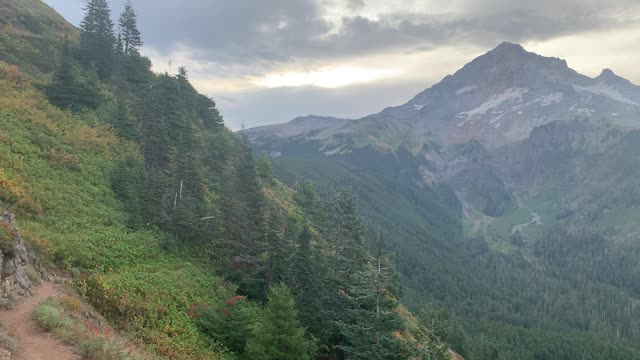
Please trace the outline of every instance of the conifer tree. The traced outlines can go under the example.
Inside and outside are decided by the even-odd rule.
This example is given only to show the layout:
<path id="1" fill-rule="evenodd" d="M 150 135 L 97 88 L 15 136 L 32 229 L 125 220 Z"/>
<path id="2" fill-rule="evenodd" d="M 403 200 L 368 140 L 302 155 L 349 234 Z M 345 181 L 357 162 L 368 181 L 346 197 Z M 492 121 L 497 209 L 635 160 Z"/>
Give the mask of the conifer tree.
<path id="1" fill-rule="evenodd" d="M 70 108 L 78 104 L 79 100 L 79 96 L 77 86 L 77 81 L 74 74 L 73 65 L 73 61 L 71 57 L 70 43 L 66 35 L 64 41 L 60 54 L 58 66 L 54 75 L 52 84 L 45 90 L 51 102 L 55 105 L 62 108 Z"/>
<path id="2" fill-rule="evenodd" d="M 125 55 L 129 55 L 133 52 L 138 50 L 142 45 L 141 34 L 137 27 L 137 21 L 135 12 L 132 5 L 131 0 L 127 0 L 124 10 L 119 19 L 119 35 L 121 38 L 123 51 Z"/>
<path id="3" fill-rule="evenodd" d="M 407 359 L 408 355 L 394 334 L 402 328 L 402 320 L 396 312 L 400 286 L 393 264 L 384 253 L 384 245 L 382 236 L 379 230 L 368 268 L 359 271 L 352 276 L 352 280 L 346 292 L 349 306 L 344 317 L 338 319 L 338 326 L 344 340 L 338 347 L 345 352 L 346 358 L 362 360 L 375 359 Z"/>
<path id="4" fill-rule="evenodd" d="M 74 68 L 70 41 L 66 37 L 60 52 L 60 56 L 58 66 L 54 74 L 52 83 L 46 88 L 45 92 L 51 102 L 59 107 L 76 110 L 84 106 L 92 108 L 97 107 L 100 101 L 100 95 L 98 91 L 98 80 L 92 68 L 85 73 L 85 80 L 79 78 Z"/>
<path id="5" fill-rule="evenodd" d="M 245 133 L 236 142 L 236 152 L 233 156 L 233 160 L 225 170 L 224 183 L 225 192 L 222 197 L 222 207 L 225 219 L 225 242 L 224 246 L 230 261 L 230 270 L 232 279 L 238 284 L 240 293 L 254 298 L 263 299 L 265 295 L 265 288 L 264 284 L 265 276 L 264 262 L 261 256 L 264 252 L 264 225 L 265 215 L 264 202 L 262 190 L 258 182 L 254 159 Z"/>
<path id="6" fill-rule="evenodd" d="M 288 274 L 288 260 L 290 256 L 291 250 L 286 241 L 286 226 L 282 217 L 276 209 L 270 209 L 268 217 L 264 222 L 264 231 L 267 260 L 267 266 L 266 270 L 267 280 L 267 285 L 271 287 L 283 282 L 286 278 Z"/>
<path id="7" fill-rule="evenodd" d="M 320 294 L 319 283 L 314 265 L 314 261 L 311 244 L 312 236 L 311 230 L 308 225 L 305 225 L 297 240 L 297 246 L 292 260 L 293 274 L 293 284 L 297 307 L 299 311 L 301 322 L 307 325 L 314 333 L 319 334 L 324 330 L 320 310 Z"/>
<path id="8" fill-rule="evenodd" d="M 260 320 L 247 344 L 243 358 L 247 360 L 308 360 L 308 343 L 304 337 L 304 331 L 299 324 L 297 313 L 294 307 L 294 301 L 290 291 L 285 285 L 277 285 L 270 292 L 268 302 Z"/>
<path id="9" fill-rule="evenodd" d="M 85 15 L 81 23 L 80 49 L 81 53 L 81 58 L 87 66 L 93 64 L 96 68 L 99 76 L 102 80 L 108 78 L 112 71 L 114 46 L 115 40 L 113 30 L 113 23 L 110 17 L 110 11 L 107 0 L 88 0 L 84 9 Z"/>
<path id="10" fill-rule="evenodd" d="M 330 240 L 332 244 L 334 253 L 334 267 L 333 271 L 337 293 L 344 293 L 350 282 L 350 276 L 366 268 L 368 260 L 364 243 L 364 230 L 362 222 L 357 215 L 355 201 L 350 190 L 346 190 L 334 193 L 331 211 L 331 229 Z"/>

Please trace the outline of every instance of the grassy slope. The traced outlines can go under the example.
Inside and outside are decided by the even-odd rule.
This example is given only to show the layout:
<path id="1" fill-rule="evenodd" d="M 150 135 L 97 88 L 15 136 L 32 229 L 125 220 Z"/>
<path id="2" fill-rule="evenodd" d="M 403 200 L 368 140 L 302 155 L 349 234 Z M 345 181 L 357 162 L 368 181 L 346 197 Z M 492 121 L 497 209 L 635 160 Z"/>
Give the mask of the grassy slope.
<path id="1" fill-rule="evenodd" d="M 57 13 L 41 1 L 27 0 L 0 0 L 0 60 L 9 63 L 20 66 L 22 72 L 34 79 L 43 80 L 54 70 L 55 62 L 51 60 L 57 58 L 59 45 L 64 37 L 77 38 L 79 34 L 78 30 L 66 21 Z"/>
<path id="2" fill-rule="evenodd" d="M 49 105 L 44 97 L 34 89 L 14 67 L 3 64 L 0 68 L 0 146 L 0 203 L 20 215 L 23 235 L 48 259 L 79 276 L 78 286 L 89 295 L 95 306 L 122 328 L 132 331 L 162 354 L 172 357 L 194 358 L 196 354 L 207 354 L 213 359 L 215 350 L 198 331 L 188 311 L 195 304 L 212 302 L 226 295 L 220 279 L 191 256 L 172 253 L 162 249 L 162 235 L 155 231 L 130 232 L 125 226 L 127 216 L 110 188 L 109 172 L 114 160 L 137 151 L 131 144 L 122 143 L 108 129 L 86 125 L 94 122 L 89 114 L 72 116 Z"/>

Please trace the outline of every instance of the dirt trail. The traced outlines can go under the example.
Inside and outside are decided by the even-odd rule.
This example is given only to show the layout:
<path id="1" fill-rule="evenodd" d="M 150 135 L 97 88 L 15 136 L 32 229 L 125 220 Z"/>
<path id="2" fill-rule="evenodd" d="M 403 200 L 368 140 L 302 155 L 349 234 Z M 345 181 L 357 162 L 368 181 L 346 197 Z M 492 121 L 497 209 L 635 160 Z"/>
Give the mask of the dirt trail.
<path id="1" fill-rule="evenodd" d="M 16 305 L 13 309 L 0 311 L 0 319 L 6 326 L 10 333 L 20 341 L 20 348 L 17 353 L 11 358 L 17 360 L 75 360 L 79 359 L 76 355 L 48 334 L 43 333 L 36 325 L 30 316 L 35 305 L 50 297 L 54 297 L 59 295 L 53 283 L 45 282 L 36 288 L 33 297 L 28 298 Z"/>

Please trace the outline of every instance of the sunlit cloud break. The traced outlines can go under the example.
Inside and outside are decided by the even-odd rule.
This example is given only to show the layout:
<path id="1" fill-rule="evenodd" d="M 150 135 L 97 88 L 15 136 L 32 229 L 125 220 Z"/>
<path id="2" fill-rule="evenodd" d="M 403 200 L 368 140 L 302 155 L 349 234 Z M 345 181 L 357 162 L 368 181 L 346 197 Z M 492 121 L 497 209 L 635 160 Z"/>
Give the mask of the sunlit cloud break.
<path id="1" fill-rule="evenodd" d="M 398 71 L 391 69 L 377 69 L 347 66 L 340 66 L 342 67 L 325 68 L 307 72 L 291 71 L 274 73 L 268 74 L 264 77 L 255 79 L 255 85 L 267 88 L 288 87 L 313 86 L 325 88 L 335 88 L 377 81 L 386 78 L 393 77 Z"/>

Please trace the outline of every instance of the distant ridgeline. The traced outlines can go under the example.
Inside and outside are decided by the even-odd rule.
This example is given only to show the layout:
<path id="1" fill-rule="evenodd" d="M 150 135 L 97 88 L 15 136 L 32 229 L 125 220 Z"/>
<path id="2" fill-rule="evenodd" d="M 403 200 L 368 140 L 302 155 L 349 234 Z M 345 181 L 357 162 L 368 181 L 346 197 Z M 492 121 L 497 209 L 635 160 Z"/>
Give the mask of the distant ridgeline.
<path id="1" fill-rule="evenodd" d="M 21 236 L 41 256 L 44 266 L 72 273 L 75 286 L 107 319 L 159 354 L 174 359 L 449 359 L 455 350 L 467 359 L 491 359 L 498 351 L 489 339 L 468 339 L 461 328 L 438 307 L 424 305 L 415 317 L 399 301 L 402 291 L 395 264 L 386 251 L 385 242 L 398 245 L 396 228 L 366 227 L 351 191 L 341 187 L 320 197 L 310 182 L 299 182 L 288 187 L 274 177 L 268 158 L 254 159 L 246 133 L 236 135 L 227 129 L 213 99 L 198 93 L 188 80 L 187 69 L 180 67 L 177 74 L 153 74 L 150 61 L 138 53 L 142 40 L 131 3 L 127 3 L 115 27 L 106 0 L 87 0 L 81 28 L 77 30 L 39 0 L 0 0 L 0 94 L 0 206 L 21 215 Z M 460 209 L 455 202 L 433 221 L 448 223 Z"/>

